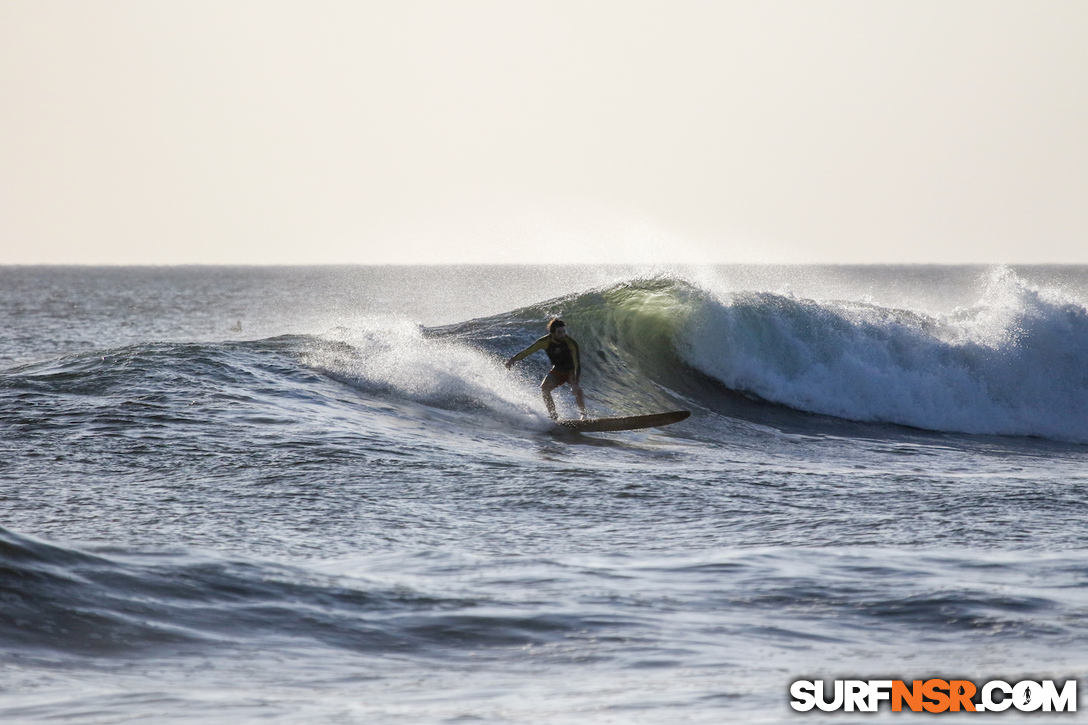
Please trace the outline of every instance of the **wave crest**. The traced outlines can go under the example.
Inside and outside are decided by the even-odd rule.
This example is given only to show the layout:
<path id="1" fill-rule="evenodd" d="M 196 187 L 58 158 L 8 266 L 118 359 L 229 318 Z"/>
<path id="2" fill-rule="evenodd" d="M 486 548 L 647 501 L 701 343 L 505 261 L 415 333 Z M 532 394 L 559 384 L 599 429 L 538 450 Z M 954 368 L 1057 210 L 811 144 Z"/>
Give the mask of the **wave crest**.
<path id="1" fill-rule="evenodd" d="M 685 361 L 728 386 L 801 410 L 855 420 L 893 423 L 933 430 L 988 434 L 1036 436 L 1088 443 L 1088 309 L 1054 290 L 1043 290 L 1025 283 L 1005 268 L 992 273 L 985 294 L 977 304 L 938 317 L 855 302 L 820 302 L 767 293 L 742 293 L 709 300 L 692 318 L 678 345 Z"/>

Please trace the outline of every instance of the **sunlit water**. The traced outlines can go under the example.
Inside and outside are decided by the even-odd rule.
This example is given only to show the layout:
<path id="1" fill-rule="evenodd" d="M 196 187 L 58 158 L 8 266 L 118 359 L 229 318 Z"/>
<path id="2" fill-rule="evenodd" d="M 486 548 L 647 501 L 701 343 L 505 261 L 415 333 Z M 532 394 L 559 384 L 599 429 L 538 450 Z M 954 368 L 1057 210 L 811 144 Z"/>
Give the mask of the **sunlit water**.
<path id="1" fill-rule="evenodd" d="M 344 722 L 710 723 L 804 719 L 789 708 L 789 683 L 816 677 L 1082 678 L 1088 667 L 1088 268 L 759 268 L 664 270 L 605 268 L 0 268 L 0 512 L 0 718 L 4 722 Z M 501 362 L 537 338 L 550 315 L 562 314 L 585 357 L 583 387 L 597 416 L 689 408 L 691 419 L 660 430 L 582 436 L 555 430 L 548 421 L 536 387 L 547 366 L 541 354 L 507 372 Z M 971 719 L 1010 722 L 1010 713 Z"/>

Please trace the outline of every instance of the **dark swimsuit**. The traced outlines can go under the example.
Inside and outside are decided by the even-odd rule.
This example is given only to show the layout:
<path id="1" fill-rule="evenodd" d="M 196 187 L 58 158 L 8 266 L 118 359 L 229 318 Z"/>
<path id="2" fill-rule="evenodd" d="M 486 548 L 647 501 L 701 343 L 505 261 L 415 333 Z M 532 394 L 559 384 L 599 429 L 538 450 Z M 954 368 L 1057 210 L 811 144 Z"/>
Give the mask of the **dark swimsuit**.
<path id="1" fill-rule="evenodd" d="M 517 361 L 539 350 L 544 350 L 553 366 L 548 375 L 555 383 L 557 387 L 569 382 L 572 375 L 580 378 L 580 358 L 578 344 L 569 335 L 562 341 L 553 340 L 550 334 L 539 339 L 532 345 L 516 355 L 512 360 Z"/>

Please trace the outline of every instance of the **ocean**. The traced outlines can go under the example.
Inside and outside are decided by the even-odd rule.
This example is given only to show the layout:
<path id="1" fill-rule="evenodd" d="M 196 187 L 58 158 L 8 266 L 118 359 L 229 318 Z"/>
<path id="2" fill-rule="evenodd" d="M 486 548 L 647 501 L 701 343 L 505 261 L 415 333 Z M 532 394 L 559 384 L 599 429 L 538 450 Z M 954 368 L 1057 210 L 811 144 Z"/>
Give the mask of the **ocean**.
<path id="1" fill-rule="evenodd" d="M 1088 654 L 1088 267 L 686 267 L 2 267 L 0 282 L 0 723 L 661 723 L 790 722 L 835 717 L 792 710 L 790 684 L 800 679 L 1085 679 Z M 690 409 L 691 418 L 663 429 L 579 435 L 551 425 L 536 387 L 549 366 L 540 353 L 507 370 L 502 362 L 541 336 L 550 317 L 561 316 L 583 351 L 583 388 L 593 416 Z M 1013 722 L 1027 714 L 975 713 L 971 722 Z M 567 388 L 555 393 L 562 414 L 577 414 Z M 880 719 L 927 721 L 933 715 L 889 712 Z M 1078 720 L 1080 714 L 1034 713 L 1029 719 Z M 873 717 L 840 712 L 837 722 Z"/>

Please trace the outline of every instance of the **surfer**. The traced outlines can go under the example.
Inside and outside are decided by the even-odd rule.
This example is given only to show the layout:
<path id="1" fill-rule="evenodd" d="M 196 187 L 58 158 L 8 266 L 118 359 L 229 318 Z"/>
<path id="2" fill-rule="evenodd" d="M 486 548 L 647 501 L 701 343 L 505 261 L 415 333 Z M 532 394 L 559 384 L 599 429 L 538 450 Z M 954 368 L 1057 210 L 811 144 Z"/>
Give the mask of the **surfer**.
<path id="1" fill-rule="evenodd" d="M 545 351 L 552 364 L 551 370 L 547 373 L 540 386 L 545 404 L 552 421 L 558 419 L 551 391 L 565 384 L 569 384 L 578 405 L 583 420 L 587 417 L 583 393 L 579 384 L 580 370 L 580 358 L 578 343 L 566 334 L 566 325 L 560 318 L 553 318 L 548 325 L 549 333 L 509 359 L 505 364 L 508 370 L 516 362 L 540 350 Z"/>

